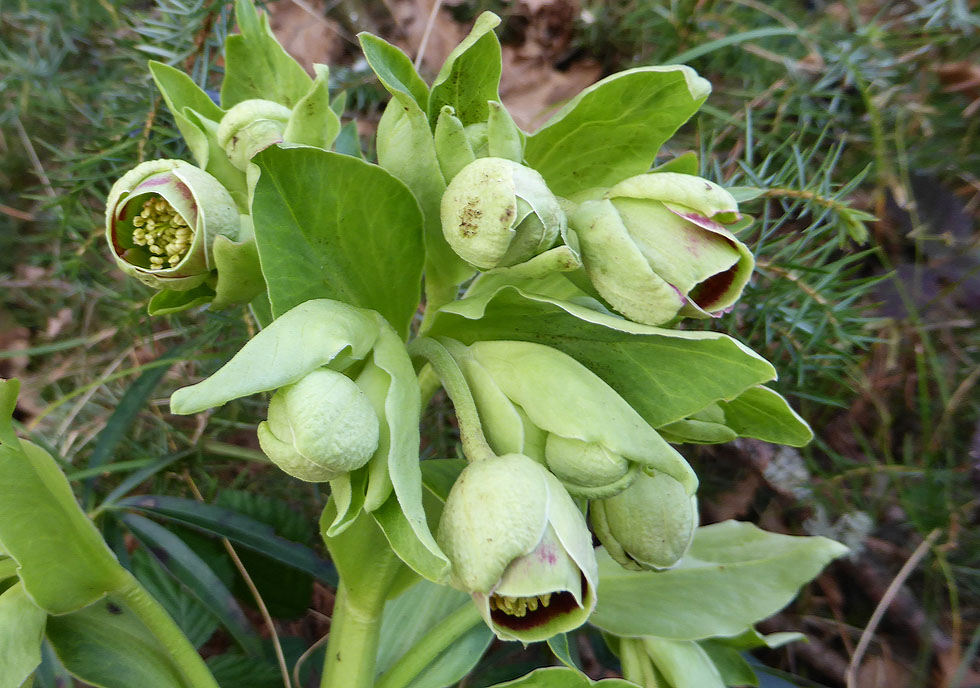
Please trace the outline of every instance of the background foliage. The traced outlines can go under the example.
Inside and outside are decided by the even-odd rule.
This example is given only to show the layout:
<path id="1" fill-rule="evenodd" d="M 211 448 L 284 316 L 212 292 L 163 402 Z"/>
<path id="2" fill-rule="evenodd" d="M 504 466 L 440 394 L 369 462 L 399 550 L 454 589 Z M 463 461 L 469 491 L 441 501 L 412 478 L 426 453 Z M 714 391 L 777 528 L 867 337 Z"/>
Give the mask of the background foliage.
<path id="1" fill-rule="evenodd" d="M 702 174 L 737 190 L 756 222 L 746 233 L 760 266 L 737 309 L 714 324 L 772 359 L 781 377 L 777 387 L 813 425 L 818 439 L 801 453 L 750 441 L 685 451 L 703 476 L 702 519 L 749 518 L 770 529 L 835 536 L 855 549 L 767 630 L 803 630 L 813 642 L 758 656 L 794 685 L 839 685 L 862 630 L 895 574 L 923 538 L 938 529 L 928 555 L 902 587 L 875 633 L 860 686 L 967 686 L 978 681 L 974 663 L 980 639 L 980 537 L 975 526 L 980 467 L 980 177 L 980 18 L 975 1 L 945 0 L 815 2 L 736 0 L 509 2 L 466 0 L 444 3 L 422 65 L 439 64 L 439 33 L 452 34 L 486 8 L 501 14 L 507 85 L 531 80 L 541 94 L 629 66 L 684 61 L 715 85 L 701 114 L 673 140 L 670 155 L 698 152 Z M 227 686 L 281 685 L 271 641 L 238 566 L 216 534 L 243 546 L 240 560 L 272 614 L 283 651 L 291 662 L 328 628 L 332 570 L 310 550 L 320 548 L 311 525 L 326 499 L 315 486 L 293 482 L 265 465 L 251 430 L 264 413 L 261 403 L 237 400 L 207 418 L 206 424 L 166 415 L 168 394 L 178 385 L 205 376 L 241 345 L 254 326 L 243 312 L 147 318 L 148 290 L 114 270 L 100 242 L 102 204 L 111 182 L 141 159 L 182 156 L 177 132 L 145 69 L 147 57 L 182 67 L 207 88 L 221 79 L 220 45 L 230 27 L 230 7 L 219 0 L 7 0 L 0 8 L 0 218 L 0 375 L 25 382 L 17 415 L 28 435 L 54 452 L 114 546 L 196 639 Z M 420 0 L 347 0 L 320 5 L 282 0 L 269 6 L 282 31 L 306 22 L 323 33 L 296 37 L 291 46 L 314 45 L 332 61 L 332 87 L 348 89 L 347 117 L 357 117 L 366 142 L 384 98 L 355 55 L 353 33 L 373 30 L 416 53 L 430 5 Z M 305 547 L 307 571 L 282 567 L 283 551 L 257 552 L 209 520 L 197 497 Z M 258 649 L 217 627 L 213 601 L 194 592 L 199 562 L 241 603 L 250 633 L 262 636 Z M 466 686 L 489 685 L 553 660 L 543 644 L 526 650 L 495 644 Z M 428 409 L 425 455 L 450 456 L 457 450 L 450 410 L 444 401 Z M 165 537 L 135 518 L 153 516 L 186 545 L 182 570 L 165 570 L 146 540 Z M 594 631 L 582 631 L 571 645 L 595 679 L 617 665 Z M 529 122 L 547 103 L 513 87 L 511 106 Z M 140 493 L 177 499 L 171 512 L 147 509 Z M 59 670 L 49 656 L 41 684 L 53 686 Z"/>

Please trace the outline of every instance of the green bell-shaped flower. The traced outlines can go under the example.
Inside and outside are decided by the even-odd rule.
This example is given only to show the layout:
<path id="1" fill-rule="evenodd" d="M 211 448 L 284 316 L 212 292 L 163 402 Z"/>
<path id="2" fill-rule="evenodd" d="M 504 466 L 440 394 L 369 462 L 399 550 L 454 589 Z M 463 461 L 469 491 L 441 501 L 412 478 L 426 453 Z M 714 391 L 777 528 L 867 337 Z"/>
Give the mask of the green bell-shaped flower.
<path id="1" fill-rule="evenodd" d="M 698 522 L 696 497 L 688 494 L 680 483 L 663 472 L 641 472 L 631 485 L 615 496 L 590 502 L 589 513 L 593 529 L 610 555 L 626 569 L 665 569 L 675 565 L 686 552 L 693 538 Z"/>
<path id="2" fill-rule="evenodd" d="M 452 563 L 451 584 L 471 594 L 487 624 L 500 639 L 536 642 L 579 627 L 594 610 L 597 569 L 591 537 L 581 512 L 558 480 L 534 460 L 519 454 L 510 454 L 473 463 L 464 469 L 449 493 L 435 538 Z"/>
<path id="3" fill-rule="evenodd" d="M 223 236 L 233 241 L 238 239 L 241 229 L 240 216 L 233 200 L 225 188 L 207 172 L 181 160 L 156 160 L 142 163 L 122 177 L 113 185 L 107 201 L 106 220 L 106 237 L 116 263 L 125 272 L 154 287 L 182 291 L 192 289 L 207 280 L 214 266 L 213 245 L 216 237 Z"/>
<path id="4" fill-rule="evenodd" d="M 235 167 L 242 171 L 246 171 L 251 158 L 260 151 L 284 140 L 287 127 L 292 113 L 290 109 L 278 103 L 265 100 L 256 99 L 241 102 L 232 107 L 222 118 L 217 131 L 217 141 Z"/>
<path id="5" fill-rule="evenodd" d="M 379 421 L 371 402 L 355 382 L 342 373 L 326 368 L 319 368 L 309 373 L 296 383 L 280 388 L 270 400 L 268 420 L 259 424 L 257 431 L 261 448 L 272 461 L 288 474 L 309 482 L 329 481 L 365 465 L 377 449 L 379 441 Z"/>
<path id="6" fill-rule="evenodd" d="M 706 317 L 723 313 L 737 301 L 754 268 L 754 259 L 746 246 L 725 227 L 740 218 L 735 199 L 719 185 L 695 176 L 671 172 L 655 172 L 629 178 L 607 190 L 598 199 L 592 193 L 569 216 L 570 225 L 578 235 L 585 270 L 595 289 L 614 309 L 635 322 L 652 325 L 664 324 L 678 315 Z"/>
<path id="7" fill-rule="evenodd" d="M 487 157 L 477 159 L 467 165 L 453 177 L 442 198 L 441 215 L 443 233 L 448 243 L 463 260 L 482 270 L 511 266 L 525 262 L 551 248 L 566 232 L 567 220 L 556 198 L 536 171 L 507 159 Z"/>

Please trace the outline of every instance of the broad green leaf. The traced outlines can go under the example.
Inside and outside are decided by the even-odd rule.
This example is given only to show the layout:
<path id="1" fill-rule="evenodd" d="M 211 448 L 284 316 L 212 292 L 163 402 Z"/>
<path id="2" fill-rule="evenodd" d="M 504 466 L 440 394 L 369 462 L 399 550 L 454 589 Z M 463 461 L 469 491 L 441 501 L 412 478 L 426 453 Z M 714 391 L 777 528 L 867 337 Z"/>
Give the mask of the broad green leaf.
<path id="1" fill-rule="evenodd" d="M 501 48 L 493 30 L 500 22 L 500 18 L 490 12 L 484 12 L 479 16 L 470 33 L 448 56 L 433 84 L 428 103 L 428 115 L 430 126 L 434 128 L 442 107 L 448 105 L 452 107 L 464 126 L 487 121 L 489 114 L 488 100 L 499 101 L 498 89 L 501 71 Z"/>
<path id="2" fill-rule="evenodd" d="M 12 418 L 15 410 L 20 384 L 16 379 L 0 379 L 0 444 L 7 444 L 16 446 L 18 441 L 13 425 Z"/>
<path id="3" fill-rule="evenodd" d="M 466 459 L 435 459 L 425 461 L 421 463 L 423 482 L 428 491 L 444 502 L 447 498 L 453 484 L 467 464 Z"/>
<path id="4" fill-rule="evenodd" d="M 660 67 L 642 67 L 623 71 L 608 77 L 581 92 L 526 141 L 525 156 L 527 164 L 541 173 L 554 193 L 564 197 L 595 187 L 608 187 L 631 176 L 648 172 L 660 148 L 698 109 L 710 93 L 710 84 L 688 67 L 676 65 Z"/>
<path id="5" fill-rule="evenodd" d="M 536 670 L 518 679 L 494 685 L 490 688 L 590 688 L 594 686 L 602 688 L 636 688 L 636 684 L 624 679 L 604 679 L 597 682 L 592 681 L 584 674 L 574 669 L 566 667 L 550 667 Z"/>
<path id="6" fill-rule="evenodd" d="M 386 604 L 381 628 L 376 668 L 382 676 L 407 652 L 414 648 L 424 650 L 426 644 L 443 630 L 459 635 L 454 642 L 440 651 L 433 651 L 434 656 L 410 683 L 405 684 L 406 688 L 440 688 L 454 684 L 473 669 L 492 640 L 493 634 L 483 622 L 469 595 L 449 587 L 422 580 Z"/>
<path id="7" fill-rule="evenodd" d="M 375 314 L 333 300 L 317 299 L 300 304 L 279 317 L 250 340 L 221 368 L 203 382 L 176 390 L 171 399 L 172 412 L 178 414 L 193 414 L 251 394 L 274 390 L 297 381 L 311 371 L 323 366 L 342 369 L 355 360 L 363 359 L 371 349 L 379 335 Z"/>
<path id="8" fill-rule="evenodd" d="M 330 585 L 336 585 L 337 575 L 333 567 L 308 547 L 281 537 L 268 525 L 232 510 L 219 506 L 166 495 L 144 495 L 121 499 L 112 508 L 136 510 L 177 522 L 208 534 L 224 537 L 237 544 L 301 571 L 305 572 Z"/>
<path id="9" fill-rule="evenodd" d="M 469 344 L 477 340 L 508 339 L 544 343 L 571 355 L 610 385 L 654 428 L 691 416 L 716 400 L 734 398 L 750 386 L 775 378 L 775 370 L 768 362 L 737 341 L 721 333 L 667 329 L 637 324 L 602 311 L 563 276 L 556 274 L 544 279 L 513 284 L 491 277 L 480 278 L 467 296 L 440 309 L 429 334 L 449 336 Z"/>
<path id="10" fill-rule="evenodd" d="M 681 641 L 650 637 L 644 637 L 643 642 L 644 647 L 658 670 L 666 679 L 672 688 L 726 688 L 720 672 L 704 649 L 695 641 Z"/>
<path id="11" fill-rule="evenodd" d="M 185 113 L 185 107 L 214 122 L 220 122 L 225 112 L 186 74 L 180 70 L 157 61 L 150 60 L 149 67 L 151 74 L 167 105 L 179 130 L 187 143 L 199 166 L 206 169 L 211 153 L 207 135 L 197 123 Z M 213 152 L 217 155 L 224 155 L 220 149 L 215 148 Z"/>
<path id="12" fill-rule="evenodd" d="M 252 205 L 258 250 L 274 313 L 278 316 L 305 301 L 327 297 L 380 312 L 402 336 L 407 335 L 409 323 L 418 306 L 422 270 L 425 257 L 422 235 L 423 218 L 412 192 L 383 169 L 347 155 L 310 148 L 269 148 L 252 158 L 261 170 Z"/>
<path id="13" fill-rule="evenodd" d="M 390 439 L 387 468 L 395 494 L 375 513 L 393 548 L 410 567 L 424 577 L 439 580 L 449 568 L 449 562 L 435 541 L 429 529 L 422 503 L 422 478 L 419 463 L 419 446 L 420 392 L 413 366 L 403 343 L 392 329 L 378 317 L 380 333 L 373 352 L 373 362 L 387 373 L 391 380 L 384 408 Z M 391 511 L 397 506 L 401 517 Z"/>
<path id="14" fill-rule="evenodd" d="M 359 133 L 355 121 L 349 121 L 341 127 L 340 131 L 334 143 L 334 151 L 340 154 L 351 156 L 356 158 L 363 159 L 363 154 L 361 150 Z"/>
<path id="15" fill-rule="evenodd" d="M 411 97 L 419 108 L 426 111 L 429 98 L 429 88 L 418 74 L 410 59 L 403 51 L 379 37 L 363 31 L 358 37 L 364 57 L 386 90 L 393 94 L 399 92 Z"/>
<path id="16" fill-rule="evenodd" d="M 282 48 L 271 31 L 267 14 L 259 15 L 251 0 L 236 0 L 236 17 L 240 34 L 229 36 L 225 43 L 225 74 L 221 89 L 221 102 L 225 110 L 240 102 L 251 99 L 271 100 L 291 108 L 295 106 L 309 90 L 312 80 L 301 66 Z"/>
<path id="17" fill-rule="evenodd" d="M 41 662 L 41 647 L 47 615 L 45 611 L 36 606 L 27 595 L 21 583 L 17 583 L 0 594 L 0 670 L 0 688 L 18 688 L 22 685 Z"/>
<path id="18" fill-rule="evenodd" d="M 795 446 L 804 446 L 813 439 L 813 434 L 807 423 L 794 411 L 780 394 L 766 387 L 755 386 L 748 389 L 731 401 L 721 401 L 720 405 L 724 411 L 726 425 L 734 430 L 739 436 L 750 437 L 774 443 Z"/>
<path id="19" fill-rule="evenodd" d="M 597 607 L 589 622 L 613 634 L 629 636 L 649 636 L 677 640 L 692 640 L 739 634 L 754 623 L 777 612 L 791 601 L 801 586 L 816 576 L 828 562 L 848 551 L 843 545 L 823 537 L 799 537 L 766 532 L 749 523 L 727 521 L 698 529 L 688 553 L 675 568 L 660 572 L 637 572 L 624 570 L 601 549 L 597 551 L 600 575 Z"/>
<path id="20" fill-rule="evenodd" d="M 8 558 L 0 551 L 0 583 L 17 576 L 17 572 L 18 566 L 16 561 L 10 558 Z"/>
<path id="21" fill-rule="evenodd" d="M 49 617 L 45 634 L 65 667 L 75 676 L 88 684 L 102 688 L 195 688 L 175 664 L 167 651 L 134 614 L 109 598 L 68 615 Z"/>
<path id="22" fill-rule="evenodd" d="M 177 536 L 158 524 L 143 517 L 132 514 L 122 515 L 122 520 L 134 535 L 171 575 L 179 581 L 213 614 L 217 617 L 246 653 L 257 656 L 262 655 L 261 643 L 252 630 L 244 613 L 229 590 L 207 564 L 185 543 Z"/>
<path id="23" fill-rule="evenodd" d="M 4 548 L 20 566 L 19 575 L 27 593 L 38 606 L 52 614 L 64 614 L 91 604 L 109 592 L 121 588 L 128 580 L 128 574 L 119 564 L 95 527 L 78 506 L 67 479 L 49 454 L 35 444 L 15 439 L 11 443 L 3 436 L 4 443 L 0 447 L 0 539 Z"/>
<path id="24" fill-rule="evenodd" d="M 206 661 L 209 669 L 222 688 L 282 688 L 283 684 L 282 675 L 275 663 L 267 659 L 261 659 L 247 656 L 232 652 L 226 652 L 210 657 Z"/>

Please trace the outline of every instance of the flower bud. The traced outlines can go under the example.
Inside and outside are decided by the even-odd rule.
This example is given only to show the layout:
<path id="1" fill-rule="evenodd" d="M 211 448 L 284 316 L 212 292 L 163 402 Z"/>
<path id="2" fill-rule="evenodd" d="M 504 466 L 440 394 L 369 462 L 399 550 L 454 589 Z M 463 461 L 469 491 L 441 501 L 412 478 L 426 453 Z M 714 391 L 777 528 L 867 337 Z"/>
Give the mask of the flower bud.
<path id="1" fill-rule="evenodd" d="M 125 272 L 154 287 L 182 291 L 192 289 L 205 281 L 214 265 L 212 252 L 214 239 L 220 234 L 232 240 L 238 239 L 241 218 L 230 194 L 213 176 L 198 168 L 181 160 L 156 160 L 142 163 L 114 183 L 108 198 L 106 216 L 106 236 L 117 265 Z"/>
<path id="2" fill-rule="evenodd" d="M 590 519 L 596 534 L 610 555 L 626 569 L 664 569 L 675 565 L 689 548 L 698 522 L 696 498 L 687 494 L 682 484 L 662 472 L 640 472 L 635 481 L 623 491 L 610 498 L 590 502 Z"/>
<path id="3" fill-rule="evenodd" d="M 724 226 L 739 219 L 736 200 L 720 186 L 695 176 L 671 172 L 637 175 L 612 187 L 599 199 L 584 201 L 570 216 L 571 224 L 578 234 L 585 269 L 596 290 L 615 309 L 631 320 L 648 325 L 662 324 L 679 315 L 706 317 L 728 310 L 739 297 L 754 267 L 752 253 Z"/>
<path id="4" fill-rule="evenodd" d="M 284 135 L 292 113 L 290 109 L 278 103 L 265 100 L 256 99 L 241 102 L 232 107 L 222 118 L 217 131 L 217 141 L 236 168 L 246 171 L 251 158 L 260 151 L 284 140 Z"/>
<path id="5" fill-rule="evenodd" d="M 272 397 L 269 408 L 268 420 L 258 424 L 259 445 L 269 458 L 288 474 L 310 482 L 324 482 L 361 467 L 371 458 L 379 444 L 379 420 L 369 399 L 353 381 L 341 373 L 327 368 L 319 368 L 309 373 L 297 382 L 279 389 Z"/>
<path id="6" fill-rule="evenodd" d="M 520 454 L 510 454 L 474 463 L 463 470 L 450 492 L 439 525 L 437 540 L 452 563 L 451 581 L 454 586 L 471 594 L 489 627 L 501 638 L 535 642 L 581 626 L 594 608 L 597 567 L 590 534 L 579 509 L 558 481 L 534 460 Z"/>
<path id="7" fill-rule="evenodd" d="M 522 263 L 549 249 L 564 232 L 567 222 L 556 197 L 550 192 L 543 179 L 536 171 L 509 160 L 489 157 L 475 160 L 458 172 L 449 184 L 443 196 L 441 207 L 441 217 L 444 236 L 455 252 L 473 266 L 485 270 Z"/>
<path id="8" fill-rule="evenodd" d="M 596 499 L 609 497 L 619 493 L 631 484 L 636 475 L 636 470 L 631 471 L 631 462 L 599 442 L 588 442 L 555 434 L 549 434 L 545 446 L 545 455 L 548 468 L 562 483 L 571 495 Z"/>

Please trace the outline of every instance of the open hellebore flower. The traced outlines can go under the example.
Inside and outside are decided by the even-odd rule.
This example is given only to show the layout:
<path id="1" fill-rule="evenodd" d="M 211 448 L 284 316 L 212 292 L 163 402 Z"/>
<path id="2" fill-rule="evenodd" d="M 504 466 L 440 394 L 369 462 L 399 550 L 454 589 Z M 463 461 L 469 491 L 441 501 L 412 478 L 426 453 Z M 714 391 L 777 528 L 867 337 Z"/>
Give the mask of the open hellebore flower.
<path id="1" fill-rule="evenodd" d="M 310 482 L 321 482 L 334 479 L 367 463 L 379 445 L 379 421 L 369 399 L 353 380 L 341 373 L 327 368 L 318 368 L 293 384 L 280 388 L 271 399 L 267 421 L 260 423 L 257 430 L 261 448 L 272 461 L 288 474 Z"/>
<path id="2" fill-rule="evenodd" d="M 468 263 L 482 270 L 511 266 L 525 262 L 551 248 L 566 231 L 567 220 L 556 198 L 536 171 L 507 159 L 487 157 L 477 159 L 466 166 L 453 177 L 442 198 L 441 217 L 444 236 L 455 252 Z"/>
<path id="3" fill-rule="evenodd" d="M 680 483 L 664 473 L 641 471 L 636 480 L 622 492 L 610 498 L 590 502 L 589 510 L 591 523 L 597 535 L 609 554 L 624 567 L 630 569 L 664 569 L 675 565 L 689 548 L 698 522 L 696 497 L 688 494 Z"/>
<path id="4" fill-rule="evenodd" d="M 752 272 L 754 261 L 750 252 L 725 226 L 739 219 L 736 201 L 726 190 L 711 182 L 695 176 L 671 172 L 655 172 L 629 178 L 607 190 L 600 198 L 583 201 L 568 219 L 578 235 L 585 269 L 596 290 L 615 309 L 631 320 L 648 325 L 663 324 L 678 315 L 705 317 L 723 312 L 734 304 Z"/>
<path id="5" fill-rule="evenodd" d="M 532 459 L 519 454 L 509 454 L 466 466 L 449 493 L 436 537 L 452 564 L 451 581 L 454 586 L 471 594 L 487 624 L 500 639 L 536 642 L 579 627 L 594 610 L 597 569 L 591 537 L 581 512 L 557 479 Z"/>
<path id="6" fill-rule="evenodd" d="M 206 280 L 214 266 L 213 243 L 219 234 L 233 240 L 238 238 L 241 226 L 240 216 L 233 200 L 225 188 L 207 172 L 181 160 L 156 160 L 142 163 L 114 183 L 108 198 L 106 216 L 106 236 L 117 265 L 125 272 L 154 287 L 180 291 L 192 289 Z"/>
<path id="7" fill-rule="evenodd" d="M 542 344 L 514 341 L 480 341 L 467 346 L 445 337 L 442 342 L 454 357 L 470 386 L 488 442 L 496 453 L 521 453 L 547 466 L 572 495 L 594 499 L 609 497 L 625 489 L 644 466 L 664 472 L 682 484 L 687 494 L 694 494 L 698 479 L 684 458 L 672 447 L 605 381 L 569 355 Z"/>

